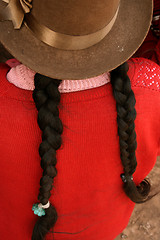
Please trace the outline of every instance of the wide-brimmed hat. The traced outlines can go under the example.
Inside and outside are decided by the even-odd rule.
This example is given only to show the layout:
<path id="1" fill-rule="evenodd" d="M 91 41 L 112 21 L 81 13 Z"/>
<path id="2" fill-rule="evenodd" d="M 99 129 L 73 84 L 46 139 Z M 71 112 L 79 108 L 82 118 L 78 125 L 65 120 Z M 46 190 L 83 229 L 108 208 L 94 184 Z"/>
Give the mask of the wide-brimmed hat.
<path id="1" fill-rule="evenodd" d="M 0 40 L 5 47 L 11 54 L 28 67 L 37 72 L 50 77 L 60 79 L 83 79 L 99 75 L 107 71 L 110 71 L 126 61 L 136 51 L 143 41 L 148 31 L 152 16 L 153 4 L 153 0 L 66 0 L 0 0 Z"/>

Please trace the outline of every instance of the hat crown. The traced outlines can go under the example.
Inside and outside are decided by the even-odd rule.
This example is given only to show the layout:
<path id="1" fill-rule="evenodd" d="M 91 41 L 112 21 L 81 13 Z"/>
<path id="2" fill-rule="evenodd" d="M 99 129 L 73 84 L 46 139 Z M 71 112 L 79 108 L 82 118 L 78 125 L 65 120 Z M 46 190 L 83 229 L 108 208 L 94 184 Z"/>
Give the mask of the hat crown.
<path id="1" fill-rule="evenodd" d="M 121 0 L 39 0 L 33 0 L 32 14 L 36 19 L 40 23 L 53 30 L 60 33 L 72 35 L 84 35 L 96 32 L 104 27 L 111 21 L 115 14 Z"/>

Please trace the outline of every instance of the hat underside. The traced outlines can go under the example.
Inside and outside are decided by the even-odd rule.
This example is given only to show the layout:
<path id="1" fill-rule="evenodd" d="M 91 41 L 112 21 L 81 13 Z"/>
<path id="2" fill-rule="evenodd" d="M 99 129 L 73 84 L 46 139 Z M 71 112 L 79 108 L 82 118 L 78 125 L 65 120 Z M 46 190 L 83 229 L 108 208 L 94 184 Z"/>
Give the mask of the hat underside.
<path id="1" fill-rule="evenodd" d="M 147 34 L 150 24 L 152 16 L 152 10 L 153 4 L 151 0 L 142 1 L 136 0 L 121 0 L 119 12 L 114 26 L 105 38 L 95 45 L 86 49 L 80 50 L 62 50 L 51 47 L 37 39 L 33 34 L 24 24 L 20 30 L 14 30 L 12 22 L 8 21 L 0 23 L 0 40 L 7 50 L 16 58 L 25 65 L 37 72 L 50 77 L 60 79 L 83 79 L 93 77 L 101 74 L 110 71 L 120 65 L 132 56 L 132 55 L 139 47 Z M 2 8 L 0 4 L 0 11 Z"/>

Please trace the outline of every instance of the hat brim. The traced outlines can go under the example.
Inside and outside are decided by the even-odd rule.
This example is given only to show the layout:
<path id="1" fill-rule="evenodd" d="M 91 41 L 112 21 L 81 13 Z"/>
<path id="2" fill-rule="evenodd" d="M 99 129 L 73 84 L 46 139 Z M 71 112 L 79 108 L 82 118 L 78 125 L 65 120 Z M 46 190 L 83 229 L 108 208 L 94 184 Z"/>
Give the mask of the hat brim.
<path id="1" fill-rule="evenodd" d="M 91 47 L 83 50 L 71 51 L 62 50 L 51 47 L 37 39 L 29 29 L 23 24 L 20 30 L 15 30 L 11 21 L 0 22 L 0 41 L 9 52 L 21 62 L 33 70 L 44 75 L 54 78 L 61 79 L 83 79 L 93 77 L 101 74 L 105 72 L 110 71 L 120 65 L 132 56 L 142 43 L 149 29 L 150 23 L 152 18 L 153 4 L 153 0 L 121 0 L 118 16 L 113 27 L 109 33 L 102 41 Z M 2 9 L 2 4 L 0 4 L 0 12 Z"/>

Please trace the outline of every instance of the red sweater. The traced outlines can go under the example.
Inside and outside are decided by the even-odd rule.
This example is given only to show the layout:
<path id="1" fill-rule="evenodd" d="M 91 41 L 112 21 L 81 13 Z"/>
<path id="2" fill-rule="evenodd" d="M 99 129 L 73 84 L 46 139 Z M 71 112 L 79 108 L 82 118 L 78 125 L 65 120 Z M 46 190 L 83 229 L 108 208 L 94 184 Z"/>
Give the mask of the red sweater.
<path id="1" fill-rule="evenodd" d="M 120 159 L 119 141 L 117 131 L 117 117 L 115 101 L 112 94 L 112 88 L 110 83 L 103 86 L 94 89 L 77 92 L 61 94 L 61 100 L 60 117 L 63 123 L 64 127 L 62 147 L 58 150 L 57 157 L 58 161 L 57 166 L 58 174 L 54 182 L 54 186 L 50 200 L 56 207 L 59 217 L 52 233 L 48 234 L 47 240 L 70 240 L 113 240 L 126 227 L 134 207 L 134 203 L 126 196 L 122 188 L 123 183 L 119 175 L 124 171 Z M 37 198 L 39 190 L 39 181 L 41 177 L 42 171 L 40 167 L 40 158 L 38 152 L 38 148 L 41 141 L 41 132 L 37 124 L 37 112 L 32 97 L 32 92 L 20 89 L 9 83 L 6 79 L 6 74 L 9 69 L 6 64 L 0 64 L 0 149 L 1 157 L 0 178 L 1 188 L 0 209 L 0 233 L 1 239 L 12 240 L 31 240 L 32 230 L 37 218 L 31 210 L 33 203 L 37 202 Z M 156 158 L 159 153 L 160 141 L 160 67 L 148 60 L 140 59 L 130 61 L 129 75 L 136 98 L 136 103 L 137 117 L 135 122 L 136 127 L 138 147 L 136 151 L 138 166 L 134 175 L 134 179 L 137 184 L 141 182 L 151 170 L 156 162 Z"/>

